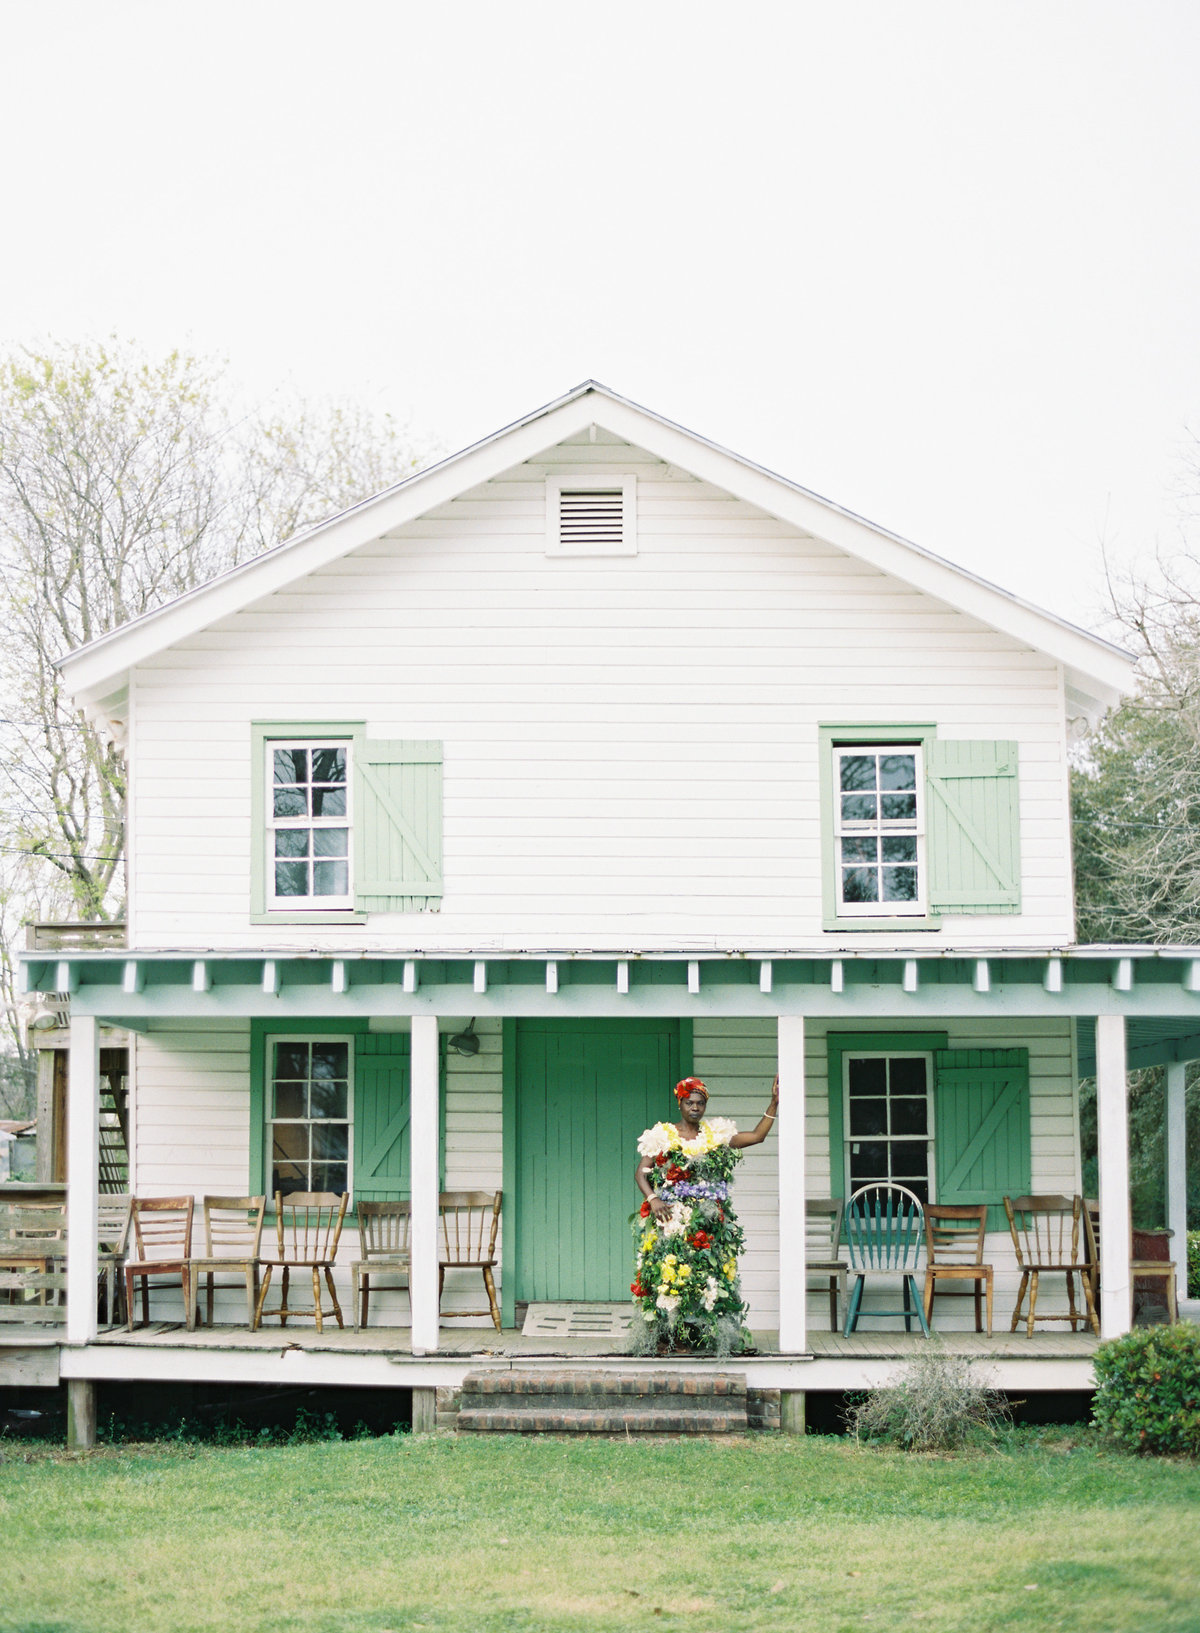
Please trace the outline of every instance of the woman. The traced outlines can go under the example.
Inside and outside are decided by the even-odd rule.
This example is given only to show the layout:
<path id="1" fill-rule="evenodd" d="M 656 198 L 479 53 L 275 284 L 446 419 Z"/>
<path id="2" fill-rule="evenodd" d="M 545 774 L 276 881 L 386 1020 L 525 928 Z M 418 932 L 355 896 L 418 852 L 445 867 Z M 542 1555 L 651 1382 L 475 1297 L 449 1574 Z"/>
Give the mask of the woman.
<path id="1" fill-rule="evenodd" d="M 637 1252 L 636 1274 L 630 1289 L 642 1312 L 632 1328 L 632 1347 L 641 1352 L 683 1347 L 725 1355 L 749 1347 L 737 1265 L 744 1237 L 729 1201 L 729 1181 L 743 1148 L 763 1142 L 777 1117 L 778 1077 L 774 1080 L 769 1106 L 752 1131 L 740 1134 L 730 1119 L 705 1119 L 708 1092 L 702 1080 L 689 1076 L 675 1087 L 682 1119 L 677 1123 L 658 1123 L 637 1141 L 640 1158 L 634 1178 L 645 1200 L 633 1222 Z"/>

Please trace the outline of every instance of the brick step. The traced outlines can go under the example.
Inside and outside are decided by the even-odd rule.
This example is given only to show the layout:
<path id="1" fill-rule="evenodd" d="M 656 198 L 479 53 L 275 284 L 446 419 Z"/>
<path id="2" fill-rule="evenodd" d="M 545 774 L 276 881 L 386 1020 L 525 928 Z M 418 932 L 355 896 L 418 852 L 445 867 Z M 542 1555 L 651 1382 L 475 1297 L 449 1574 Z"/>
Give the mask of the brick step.
<path id="1" fill-rule="evenodd" d="M 631 1405 L 632 1397 L 626 1397 L 625 1404 L 612 1407 L 581 1406 L 552 1408 L 540 1401 L 517 1410 L 510 1405 L 480 1408 L 462 1407 L 457 1415 L 458 1432 L 488 1433 L 641 1435 L 650 1434 L 690 1435 L 743 1434 L 748 1430 L 745 1411 L 700 1408 L 677 1410 Z"/>
<path id="2" fill-rule="evenodd" d="M 629 1371 L 556 1368 L 525 1371 L 490 1369 L 468 1374 L 462 1384 L 464 1404 L 469 1397 L 535 1397 L 548 1395 L 574 1397 L 611 1396 L 693 1400 L 704 1397 L 745 1403 L 746 1383 L 744 1374 L 670 1371 Z"/>

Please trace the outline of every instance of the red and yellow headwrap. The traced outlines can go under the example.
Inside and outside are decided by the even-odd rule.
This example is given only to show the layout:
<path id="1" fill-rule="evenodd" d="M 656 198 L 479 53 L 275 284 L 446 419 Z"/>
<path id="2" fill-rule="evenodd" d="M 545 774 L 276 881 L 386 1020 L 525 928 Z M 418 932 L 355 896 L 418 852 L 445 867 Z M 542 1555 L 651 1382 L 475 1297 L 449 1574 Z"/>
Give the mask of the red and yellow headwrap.
<path id="1" fill-rule="evenodd" d="M 702 1080 L 693 1076 L 681 1080 L 677 1085 L 674 1091 L 677 1100 L 681 1103 L 694 1092 L 699 1092 L 707 1101 L 708 1091 Z"/>

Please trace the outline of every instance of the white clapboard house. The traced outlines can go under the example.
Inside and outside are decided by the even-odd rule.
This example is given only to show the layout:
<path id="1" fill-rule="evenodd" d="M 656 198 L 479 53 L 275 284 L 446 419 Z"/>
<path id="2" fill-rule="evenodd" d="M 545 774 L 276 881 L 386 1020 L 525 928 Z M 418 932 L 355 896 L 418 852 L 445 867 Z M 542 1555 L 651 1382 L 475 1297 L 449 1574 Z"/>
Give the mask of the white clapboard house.
<path id="1" fill-rule="evenodd" d="M 527 1304 L 627 1298 L 635 1135 L 675 1109 L 670 1087 L 686 1071 L 707 1079 L 713 1111 L 752 1125 L 779 1070 L 783 1106 L 775 1132 L 743 1162 L 735 1197 L 747 1234 L 744 1279 L 763 1386 L 795 1391 L 852 1387 L 880 1375 L 903 1324 L 865 1317 L 851 1342 L 832 1339 L 826 1281 L 805 1275 L 805 1198 L 846 1196 L 864 1179 L 893 1176 L 934 1200 L 988 1203 L 1001 1377 L 1024 1388 L 1087 1387 L 1090 1334 L 1030 1371 L 1039 1340 L 1008 1332 L 1018 1277 L 1001 1196 L 1081 1190 L 1078 1081 L 1098 1076 L 1102 1240 L 1127 1242 L 1126 1069 L 1200 1053 L 1200 966 L 1192 950 L 1075 944 L 1067 760 L 1071 736 L 1131 686 L 1127 654 L 590 381 L 489 438 L 74 653 L 61 667 L 68 692 L 124 746 L 129 771 L 127 946 L 26 955 L 30 991 L 71 994 L 69 1297 L 61 1376 L 385 1382 L 427 1391 L 461 1376 L 466 1348 L 502 1348 Z M 241 1293 L 220 1293 L 221 1346 L 182 1342 L 178 1290 L 155 1295 L 156 1329 L 129 1338 L 97 1329 L 94 1273 L 97 1074 L 101 1026 L 129 1034 L 129 1183 L 139 1196 L 333 1189 L 361 1199 L 412 1199 L 412 1289 L 380 1290 L 370 1314 L 390 1348 L 296 1323 L 249 1349 Z M 453 1311 L 480 1307 L 479 1276 L 450 1272 L 438 1317 L 437 1193 L 450 1189 L 503 1190 L 499 1280 L 506 1333 Z M 1103 1328 L 1121 1332 L 1131 1319 L 1127 1256 L 1113 1251 L 1103 1260 Z M 937 1306 L 940 1331 L 974 1327 L 969 1299 Z M 358 1239 L 349 1222 L 340 1252 L 343 1307 Z M 344 1086 L 321 1100 L 294 1087 L 321 1072 Z"/>

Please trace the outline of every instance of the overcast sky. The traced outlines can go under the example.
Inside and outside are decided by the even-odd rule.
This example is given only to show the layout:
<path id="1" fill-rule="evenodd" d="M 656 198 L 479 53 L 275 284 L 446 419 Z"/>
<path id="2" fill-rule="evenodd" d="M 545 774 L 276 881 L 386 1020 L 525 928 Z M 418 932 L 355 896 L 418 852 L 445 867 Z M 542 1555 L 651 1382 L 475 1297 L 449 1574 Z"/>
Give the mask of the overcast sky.
<path id="1" fill-rule="evenodd" d="M 254 396 L 284 384 L 389 408 L 452 451 L 591 377 L 1077 622 L 1095 622 L 1103 541 L 1122 556 L 1174 538 L 1173 483 L 1188 422 L 1200 430 L 1200 9 L 1195 0 L 741 4 L 396 3 L 250 0 L 0 0 L 5 62 L 0 127 L 5 158 L 0 317 L 9 344 L 108 335 L 223 354 Z"/>

